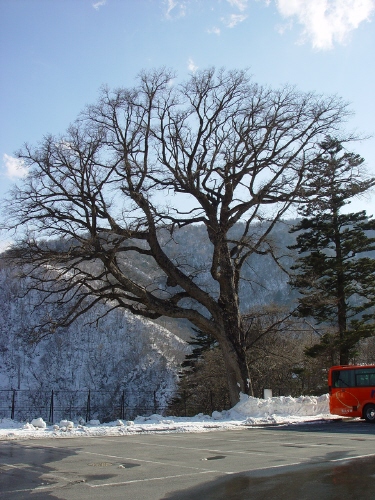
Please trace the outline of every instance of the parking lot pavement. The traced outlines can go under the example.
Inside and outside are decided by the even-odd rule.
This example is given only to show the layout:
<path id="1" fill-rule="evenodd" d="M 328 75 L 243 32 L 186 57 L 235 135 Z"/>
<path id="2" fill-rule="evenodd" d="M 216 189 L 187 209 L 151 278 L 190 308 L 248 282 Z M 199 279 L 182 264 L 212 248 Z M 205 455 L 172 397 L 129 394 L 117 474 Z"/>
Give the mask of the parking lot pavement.
<path id="1" fill-rule="evenodd" d="M 205 500 L 239 500 L 264 498 L 320 500 L 341 498 L 375 499 L 375 426 L 360 421 L 330 423 L 254 428 L 236 431 L 220 431 L 195 434 L 146 434 L 118 437 L 75 438 L 4 441 L 0 442 L 0 499 L 50 499 L 79 500 L 83 499 L 182 500 L 199 497 Z"/>

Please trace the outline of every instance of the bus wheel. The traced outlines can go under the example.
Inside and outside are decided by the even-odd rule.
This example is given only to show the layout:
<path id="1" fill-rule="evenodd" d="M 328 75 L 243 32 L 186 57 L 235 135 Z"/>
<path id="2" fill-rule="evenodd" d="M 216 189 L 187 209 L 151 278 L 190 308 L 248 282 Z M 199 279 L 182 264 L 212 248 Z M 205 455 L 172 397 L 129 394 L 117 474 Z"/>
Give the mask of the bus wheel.
<path id="1" fill-rule="evenodd" d="M 363 415 L 366 421 L 370 423 L 375 423 L 375 402 L 373 405 L 372 403 L 367 405 L 366 405 L 363 411 Z"/>

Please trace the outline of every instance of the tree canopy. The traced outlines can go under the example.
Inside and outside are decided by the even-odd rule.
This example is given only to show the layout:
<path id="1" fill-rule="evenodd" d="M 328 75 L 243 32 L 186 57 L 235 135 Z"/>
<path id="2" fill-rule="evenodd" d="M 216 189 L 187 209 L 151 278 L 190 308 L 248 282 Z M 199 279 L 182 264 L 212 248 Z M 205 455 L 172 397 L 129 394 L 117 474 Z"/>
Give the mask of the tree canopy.
<path id="1" fill-rule="evenodd" d="M 25 145 L 18 155 L 30 172 L 24 183 L 11 192 L 4 209 L 5 228 L 17 230 L 18 239 L 8 256 L 26 267 L 31 286 L 45 291 L 45 301 L 52 303 L 54 313 L 33 333 L 36 339 L 72 322 L 99 301 L 151 318 L 163 316 L 186 319 L 197 329 L 213 337 L 222 349 L 232 405 L 238 401 L 239 392 L 249 393 L 249 373 L 246 354 L 246 328 L 241 318 L 239 292 L 242 266 L 253 254 L 274 254 L 268 236 L 293 205 L 317 200 L 325 178 L 316 172 L 316 160 L 322 154 L 318 145 L 327 135 L 340 136 L 342 142 L 351 139 L 340 130 L 349 112 L 346 104 L 338 97 L 301 92 L 291 86 L 273 89 L 254 84 L 246 72 L 208 69 L 194 74 L 184 83 L 177 84 L 173 72 L 163 69 L 141 73 L 134 88 L 103 89 L 96 104 L 87 107 L 62 136 L 46 136 L 37 146 Z M 167 251 L 166 241 L 172 239 L 177 229 L 190 224 L 202 224 L 212 259 L 206 265 L 197 267 L 186 255 L 187 248 L 177 248 L 173 254 Z M 157 276 L 133 267 L 136 255 L 158 268 Z M 241 235 L 233 230 L 241 220 Z M 313 185 L 318 175 L 319 186 Z M 59 246 L 53 239 L 59 237 Z"/>

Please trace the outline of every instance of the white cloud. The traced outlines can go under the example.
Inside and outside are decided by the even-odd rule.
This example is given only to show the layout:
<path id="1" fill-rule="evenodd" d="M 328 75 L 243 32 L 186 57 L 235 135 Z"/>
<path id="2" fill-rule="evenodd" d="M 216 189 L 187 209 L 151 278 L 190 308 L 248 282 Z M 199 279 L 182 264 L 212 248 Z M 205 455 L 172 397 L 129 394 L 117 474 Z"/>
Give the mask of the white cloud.
<path id="1" fill-rule="evenodd" d="M 164 2 L 166 6 L 166 18 L 169 19 L 180 18 L 185 16 L 186 14 L 186 4 L 184 1 L 170 0 L 164 0 Z"/>
<path id="2" fill-rule="evenodd" d="M 275 0 L 277 8 L 283 17 L 296 19 L 303 27 L 300 40 L 303 44 L 307 39 L 311 41 L 313 47 L 320 50 L 332 49 L 335 43 L 344 44 L 347 42 L 352 31 L 358 28 L 363 21 L 369 21 L 375 9 L 375 0 Z"/>
<path id="3" fill-rule="evenodd" d="M 3 156 L 3 168 L 5 168 L 5 176 L 11 179 L 18 178 L 22 178 L 28 175 L 28 169 L 24 165 L 23 161 L 5 154 Z"/>
<path id="4" fill-rule="evenodd" d="M 9 249 L 13 242 L 13 240 L 3 240 L 5 241 L 0 240 L 0 253 L 6 251 L 8 249 Z"/>
<path id="5" fill-rule="evenodd" d="M 221 32 L 220 28 L 216 27 L 214 27 L 212 28 L 207 30 L 207 33 L 212 34 L 220 35 L 221 33 Z"/>
<path id="6" fill-rule="evenodd" d="M 233 28 L 234 27 L 238 24 L 244 21 L 247 17 L 246 15 L 238 14 L 239 15 L 233 14 L 226 18 L 222 18 L 223 23 L 229 28 Z"/>
<path id="7" fill-rule="evenodd" d="M 100 0 L 92 4 L 93 8 L 97 10 L 99 10 L 99 8 L 105 5 L 107 0 Z"/>
<path id="8" fill-rule="evenodd" d="M 189 58 L 188 63 L 188 70 L 194 73 L 195 72 L 198 70 L 198 66 L 196 65 L 195 64 L 192 58 Z"/>
<path id="9" fill-rule="evenodd" d="M 243 11 L 247 9 L 248 0 L 227 0 L 228 3 L 232 6 L 237 8 L 241 11 Z"/>
<path id="10" fill-rule="evenodd" d="M 277 32 L 281 35 L 282 35 L 286 32 L 292 29 L 293 25 L 293 21 L 291 19 L 289 22 L 277 25 L 276 28 Z"/>

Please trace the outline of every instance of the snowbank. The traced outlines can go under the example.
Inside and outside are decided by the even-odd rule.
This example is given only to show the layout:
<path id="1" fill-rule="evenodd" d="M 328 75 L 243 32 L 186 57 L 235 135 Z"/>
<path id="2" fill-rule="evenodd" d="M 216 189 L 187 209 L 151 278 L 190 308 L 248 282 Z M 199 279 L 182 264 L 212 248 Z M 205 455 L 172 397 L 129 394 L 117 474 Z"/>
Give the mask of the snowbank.
<path id="1" fill-rule="evenodd" d="M 239 403 L 232 408 L 229 412 L 231 418 L 236 419 L 243 417 L 252 418 L 261 418 L 267 416 L 273 415 L 285 417 L 290 416 L 297 416 L 306 417 L 329 413 L 329 398 L 328 394 L 319 397 L 307 396 L 302 396 L 295 398 L 288 396 L 274 397 L 266 399 L 260 399 L 241 394 Z"/>
<path id="2" fill-rule="evenodd" d="M 54 438 L 92 436 L 113 436 L 128 435 L 140 433 L 171 432 L 206 432 L 212 430 L 227 430 L 259 425 L 272 424 L 284 424 L 310 422 L 321 420 L 330 420 L 338 418 L 329 414 L 328 395 L 318 397 L 310 396 L 302 396 L 298 398 L 288 397 L 274 397 L 266 399 L 258 399 L 242 394 L 239 403 L 229 410 L 221 412 L 214 411 L 212 416 L 201 414 L 191 417 L 166 417 L 156 414 L 146 417 L 140 416 L 132 421 L 126 421 L 118 420 L 114 422 L 103 424 L 96 420 L 92 420 L 86 424 L 63 420 L 58 424 L 49 426 L 39 417 L 28 423 L 15 422 L 9 419 L 0 419 L 0 440 L 13 440 L 17 439 L 49 437 Z"/>

